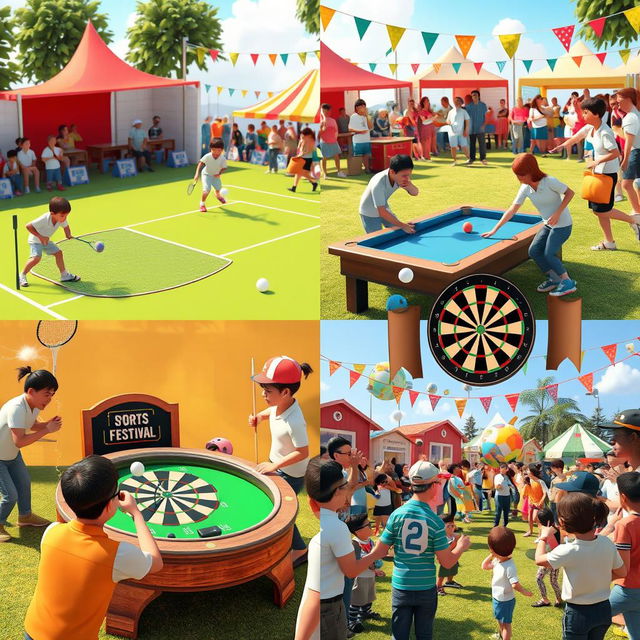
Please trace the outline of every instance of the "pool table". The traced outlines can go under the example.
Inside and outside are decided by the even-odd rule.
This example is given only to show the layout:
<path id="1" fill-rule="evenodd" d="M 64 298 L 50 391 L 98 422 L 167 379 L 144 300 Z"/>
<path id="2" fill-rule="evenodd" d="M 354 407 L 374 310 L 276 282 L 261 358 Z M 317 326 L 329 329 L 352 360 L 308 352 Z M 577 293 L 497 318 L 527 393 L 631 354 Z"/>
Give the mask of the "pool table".
<path id="1" fill-rule="evenodd" d="M 487 209 L 472 205 L 464 205 L 454 209 L 446 210 L 415 219 L 416 234 L 407 234 L 399 228 L 384 229 L 355 239 L 331 244 L 328 249 L 329 253 L 340 257 L 341 274 L 346 277 L 347 310 L 359 314 L 368 308 L 368 282 L 376 283 L 431 294 L 438 294 L 447 286 L 461 277 L 474 273 L 489 273 L 499 275 L 527 260 L 529 247 L 541 224 L 541 216 L 519 212 L 491 238 L 483 238 L 480 234 L 491 229 L 503 214 L 502 210 Z M 404 267 L 410 268 L 415 276 L 410 283 L 399 282 L 398 273 Z M 471 222 L 474 230 L 466 234 L 462 229 L 464 222 Z"/>

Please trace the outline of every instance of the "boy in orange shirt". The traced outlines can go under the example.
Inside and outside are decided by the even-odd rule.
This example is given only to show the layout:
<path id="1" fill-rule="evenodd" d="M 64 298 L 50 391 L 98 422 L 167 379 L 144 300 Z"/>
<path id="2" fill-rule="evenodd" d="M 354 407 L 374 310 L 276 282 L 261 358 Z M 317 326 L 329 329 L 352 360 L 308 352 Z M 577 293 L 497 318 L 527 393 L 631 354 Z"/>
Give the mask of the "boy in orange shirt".
<path id="1" fill-rule="evenodd" d="M 141 579 L 149 573 L 161 571 L 163 564 L 159 549 L 130 493 L 119 490 L 117 470 L 111 461 L 98 455 L 92 455 L 66 469 L 61 478 L 61 489 L 66 502 L 77 518 L 67 523 L 53 523 L 46 530 L 41 542 L 41 555 L 36 589 L 25 619 L 25 640 L 96 640 L 117 582 L 128 579 Z M 116 513 L 118 507 L 129 514 L 135 523 L 139 547 L 125 542 L 119 543 L 108 538 L 102 526 Z"/>

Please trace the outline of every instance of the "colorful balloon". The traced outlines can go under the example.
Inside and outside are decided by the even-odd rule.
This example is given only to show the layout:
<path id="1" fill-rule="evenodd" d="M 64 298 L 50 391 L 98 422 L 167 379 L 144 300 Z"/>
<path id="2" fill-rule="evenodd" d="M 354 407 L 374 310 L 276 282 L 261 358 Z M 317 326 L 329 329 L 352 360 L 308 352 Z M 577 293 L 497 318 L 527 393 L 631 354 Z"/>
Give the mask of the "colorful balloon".
<path id="1" fill-rule="evenodd" d="M 480 444 L 482 457 L 482 461 L 492 467 L 497 468 L 501 462 L 510 462 L 516 460 L 521 454 L 523 443 L 523 439 L 519 431 L 512 424 L 500 424 L 485 428 L 480 437 Z"/>
<path id="2" fill-rule="evenodd" d="M 375 397 L 381 400 L 389 401 L 395 399 L 392 386 L 408 389 L 412 389 L 412 382 L 410 378 L 410 374 L 403 368 L 399 369 L 392 381 L 390 381 L 389 362 L 377 363 L 369 377 L 367 390 Z"/>

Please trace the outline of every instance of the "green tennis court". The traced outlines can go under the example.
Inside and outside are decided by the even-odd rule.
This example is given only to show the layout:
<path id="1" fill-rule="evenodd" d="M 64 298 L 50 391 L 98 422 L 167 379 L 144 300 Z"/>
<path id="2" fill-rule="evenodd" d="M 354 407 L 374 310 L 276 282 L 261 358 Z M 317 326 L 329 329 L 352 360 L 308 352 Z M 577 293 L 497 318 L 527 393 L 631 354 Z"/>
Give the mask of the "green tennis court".
<path id="1" fill-rule="evenodd" d="M 223 184 L 229 190 L 225 206 L 210 196 L 207 213 L 199 212 L 199 187 L 188 197 L 185 190 L 195 168 L 175 169 L 159 166 L 156 171 L 121 180 L 91 170 L 91 184 L 70 188 L 63 194 L 73 206 L 68 220 L 73 236 L 105 243 L 105 252 L 97 253 L 81 241 L 65 241 L 61 230 L 52 238 L 63 250 L 67 269 L 82 278 L 78 283 L 59 283 L 59 273 L 51 256 L 45 256 L 28 278 L 29 286 L 17 291 L 12 222 L 13 213 L 18 216 L 19 265 L 21 270 L 29 255 L 26 224 L 46 212 L 51 193 L 32 194 L 0 202 L 0 305 L 5 319 L 62 318 L 85 319 L 132 319 L 144 317 L 159 319 L 311 319 L 319 316 L 319 193 L 312 193 L 309 185 L 302 184 L 296 194 L 287 190 L 292 181 L 283 174 L 265 175 L 264 167 L 231 162 Z M 270 288 L 264 293 L 257 292 L 256 280 L 266 277 Z"/>

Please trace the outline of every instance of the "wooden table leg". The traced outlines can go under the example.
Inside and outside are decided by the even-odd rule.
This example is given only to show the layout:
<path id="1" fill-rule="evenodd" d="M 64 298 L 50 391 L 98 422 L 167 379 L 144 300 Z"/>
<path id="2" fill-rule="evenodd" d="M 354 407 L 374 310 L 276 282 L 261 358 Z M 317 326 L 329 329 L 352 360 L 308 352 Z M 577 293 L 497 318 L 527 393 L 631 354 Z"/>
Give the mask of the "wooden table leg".
<path id="1" fill-rule="evenodd" d="M 277 606 L 284 607 L 289 599 L 293 595 L 295 588 L 295 584 L 293 566 L 290 553 L 287 553 L 287 555 L 267 573 L 267 577 L 273 582 L 274 588 L 274 601 Z"/>
<path id="2" fill-rule="evenodd" d="M 107 633 L 135 639 L 138 635 L 138 627 L 140 615 L 149 603 L 161 595 L 161 591 L 142 587 L 131 583 L 119 583 L 116 587 L 107 612 L 106 623 L 106 629 Z"/>
<path id="3" fill-rule="evenodd" d="M 353 313 L 362 313 L 368 309 L 368 283 L 366 280 L 362 280 L 348 276 L 346 276 L 346 288 L 347 310 Z"/>

